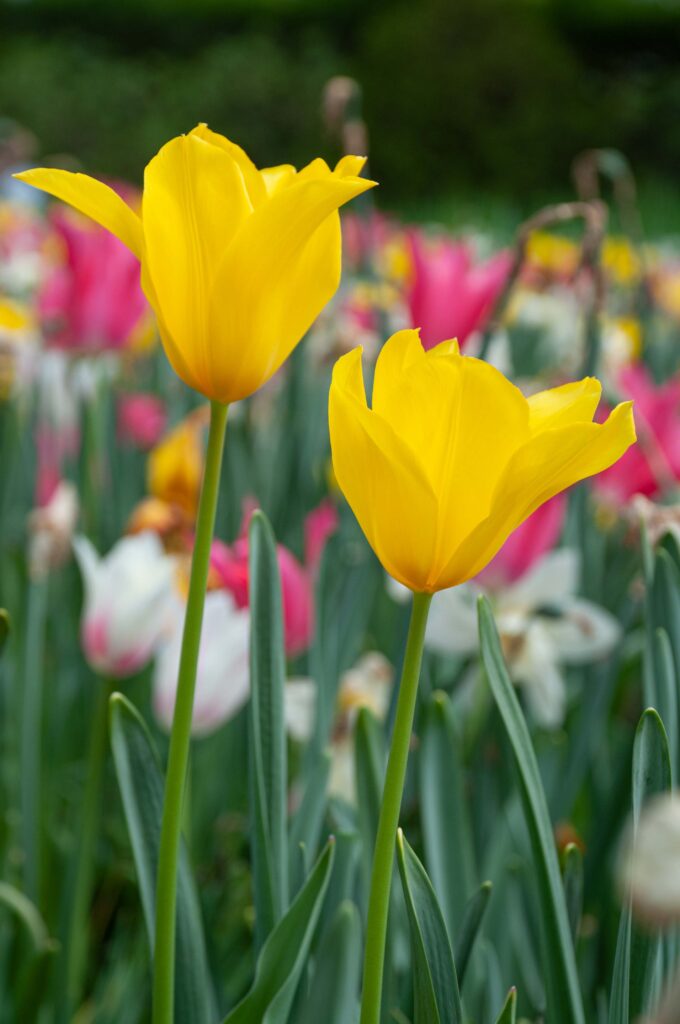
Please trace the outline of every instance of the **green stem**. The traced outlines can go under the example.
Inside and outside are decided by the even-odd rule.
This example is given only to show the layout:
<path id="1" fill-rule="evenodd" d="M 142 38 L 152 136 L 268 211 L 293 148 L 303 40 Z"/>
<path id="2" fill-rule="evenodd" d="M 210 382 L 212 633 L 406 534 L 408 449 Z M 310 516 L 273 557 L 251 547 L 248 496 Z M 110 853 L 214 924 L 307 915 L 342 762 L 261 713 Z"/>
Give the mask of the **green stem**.
<path id="1" fill-rule="evenodd" d="M 157 876 L 152 1024 L 173 1024 L 176 926 L 177 876 L 182 818 L 182 811 L 188 764 L 194 697 L 206 587 L 218 495 L 228 407 L 213 401 L 204 477 L 199 506 L 176 697 L 167 768 Z"/>
<path id="2" fill-rule="evenodd" d="M 41 744 L 43 701 L 43 659 L 48 589 L 48 580 L 46 576 L 29 580 L 25 650 L 24 657 L 23 707 L 21 727 L 21 816 L 22 844 L 24 856 L 24 888 L 27 895 L 39 905 L 41 848 L 40 834 L 41 773 L 42 769 Z"/>
<path id="3" fill-rule="evenodd" d="M 361 1024 L 380 1024 L 385 949 L 395 845 L 416 702 L 426 623 L 431 599 L 430 594 L 414 594 L 412 610 L 392 738 L 386 773 L 373 861 L 366 933 L 361 1014 Z"/>
<path id="4" fill-rule="evenodd" d="M 101 815 L 101 794 L 102 780 L 106 759 L 108 728 L 108 700 L 113 688 L 112 682 L 97 679 L 95 684 L 98 690 L 91 728 L 89 748 L 85 770 L 85 785 L 81 808 L 81 824 L 73 878 L 73 894 L 69 921 L 66 949 L 67 960 L 65 973 L 66 993 L 63 1020 L 70 1020 L 81 994 L 87 956 L 89 930 L 87 925 L 91 898 L 94 872 L 95 851 Z"/>

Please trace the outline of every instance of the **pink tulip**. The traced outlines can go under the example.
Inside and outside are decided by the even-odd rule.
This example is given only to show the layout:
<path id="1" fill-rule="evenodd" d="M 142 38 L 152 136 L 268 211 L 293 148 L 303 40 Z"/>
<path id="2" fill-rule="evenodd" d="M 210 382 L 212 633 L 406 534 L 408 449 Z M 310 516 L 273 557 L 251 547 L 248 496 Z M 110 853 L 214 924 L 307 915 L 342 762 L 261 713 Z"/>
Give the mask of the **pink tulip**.
<path id="1" fill-rule="evenodd" d="M 166 428 L 167 416 L 165 406 L 161 399 L 151 394 L 138 393 L 120 396 L 118 407 L 118 429 L 120 439 L 147 452 L 158 443 Z"/>
<path id="2" fill-rule="evenodd" d="M 676 377 L 659 386 L 655 385 L 646 369 L 641 364 L 625 368 L 619 375 L 618 383 L 622 397 L 633 399 L 638 440 L 614 466 L 600 474 L 595 483 L 599 492 L 618 501 L 627 501 L 638 493 L 651 498 L 671 489 L 680 478 L 680 377 Z"/>
<path id="3" fill-rule="evenodd" d="M 65 249 L 65 262 L 54 268 L 44 283 L 38 297 L 38 309 L 50 344 L 60 348 L 83 351 L 97 351 L 123 348 L 147 315 L 148 307 L 140 285 L 138 261 L 118 239 L 109 232 L 58 206 L 51 213 L 52 224 Z"/>
<path id="4" fill-rule="evenodd" d="M 325 546 L 329 538 L 338 530 L 339 518 L 336 506 L 330 499 L 325 499 L 307 515 L 304 526 L 305 542 L 305 563 L 308 570 L 313 573 L 318 569 Z"/>
<path id="5" fill-rule="evenodd" d="M 291 552 L 282 545 L 276 545 L 281 581 L 286 654 L 291 658 L 309 648 L 313 630 L 313 607 L 312 584 L 308 573 Z M 222 586 L 230 592 L 239 608 L 247 607 L 249 599 L 248 549 L 248 536 L 242 535 L 231 546 L 215 539 L 211 552 L 211 567 Z"/>
<path id="6" fill-rule="evenodd" d="M 546 554 L 553 548 L 559 539 L 563 526 L 566 509 L 566 499 L 564 494 L 559 494 L 540 507 L 521 525 L 510 536 L 498 553 L 478 577 L 479 582 L 489 589 L 495 589 L 506 586 L 522 577 Z"/>
<path id="7" fill-rule="evenodd" d="M 471 250 L 468 243 L 441 238 L 430 241 L 420 232 L 414 229 L 407 232 L 412 264 L 412 275 L 407 298 L 413 326 L 420 327 L 423 346 L 426 350 L 441 342 L 456 337 L 462 347 L 473 332 L 483 328 L 502 289 L 510 269 L 511 255 L 507 251 L 500 252 L 484 263 L 474 264 Z"/>

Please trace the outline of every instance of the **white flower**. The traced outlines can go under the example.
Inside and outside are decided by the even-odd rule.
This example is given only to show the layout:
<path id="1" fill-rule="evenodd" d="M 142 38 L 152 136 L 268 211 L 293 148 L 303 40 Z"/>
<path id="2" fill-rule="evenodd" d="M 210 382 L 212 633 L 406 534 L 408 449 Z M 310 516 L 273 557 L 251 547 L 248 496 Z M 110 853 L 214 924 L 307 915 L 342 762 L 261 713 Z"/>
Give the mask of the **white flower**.
<path id="1" fill-rule="evenodd" d="M 72 540 L 78 517 L 79 504 L 77 491 L 73 484 L 66 481 L 60 481 L 48 503 L 44 506 L 34 509 L 29 516 L 30 541 L 29 546 L 29 567 L 32 578 L 44 578 L 52 568 L 56 568 L 67 560 L 71 550 Z"/>
<path id="2" fill-rule="evenodd" d="M 339 797 L 350 803 L 356 803 L 356 788 L 354 762 L 354 728 L 359 710 L 366 707 L 381 721 L 385 720 L 389 708 L 394 672 L 388 660 L 380 652 L 367 652 L 341 677 L 336 705 L 336 714 L 331 741 L 331 767 L 328 788 L 329 794 Z M 311 737 L 314 721 L 317 691 L 315 682 L 311 679 L 297 678 L 287 682 L 285 694 L 285 710 L 288 733 L 299 742 L 305 742 Z"/>
<path id="3" fill-rule="evenodd" d="M 119 541 L 104 558 L 100 557 L 89 540 L 82 536 L 75 537 L 73 544 L 84 582 L 85 600 L 81 635 L 84 652 L 90 665 L 101 674 L 121 678 L 134 674 L 148 662 L 155 652 L 173 606 L 174 561 L 164 553 L 160 540 L 154 533 L 146 532 Z"/>
<path id="4" fill-rule="evenodd" d="M 247 700 L 250 688 L 249 665 L 249 630 L 250 616 L 247 608 L 239 609 L 228 591 L 216 590 L 206 594 L 192 721 L 192 733 L 197 736 L 210 734 L 235 715 Z M 176 598 L 172 625 L 156 659 L 153 683 L 153 707 L 160 724 L 169 730 L 173 719 L 186 606 Z"/>
<path id="5" fill-rule="evenodd" d="M 666 927 L 680 922 L 680 795 L 673 793 L 654 798 L 643 808 L 636 832 L 629 831 L 620 870 L 620 884 L 624 898 L 629 894 L 632 901 L 633 912 L 638 918 L 654 928 Z"/>
<path id="6" fill-rule="evenodd" d="M 620 638 L 620 627 L 616 619 L 604 609 L 575 595 L 578 586 L 579 566 L 577 553 L 568 549 L 559 549 L 547 554 L 517 581 L 489 594 L 511 678 L 523 688 L 531 712 L 537 723 L 546 728 L 558 728 L 564 720 L 566 696 L 562 665 L 589 663 L 609 655 Z M 478 649 L 476 598 L 482 590 L 478 585 L 469 583 L 436 594 L 433 599 L 426 632 L 426 646 L 442 653 L 464 656 L 475 653 Z"/>

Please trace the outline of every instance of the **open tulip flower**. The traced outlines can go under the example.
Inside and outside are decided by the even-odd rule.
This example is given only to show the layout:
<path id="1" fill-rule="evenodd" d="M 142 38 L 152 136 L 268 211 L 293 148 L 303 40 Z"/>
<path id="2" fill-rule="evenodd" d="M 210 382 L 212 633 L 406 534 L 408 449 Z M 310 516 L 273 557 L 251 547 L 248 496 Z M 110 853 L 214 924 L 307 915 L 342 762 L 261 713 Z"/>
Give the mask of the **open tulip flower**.
<path id="1" fill-rule="evenodd" d="M 190 133 L 170 140 L 146 167 L 141 216 L 105 183 L 81 174 L 44 168 L 19 173 L 20 179 L 74 206 L 117 236 L 140 259 L 142 288 L 155 312 L 165 351 L 176 373 L 188 385 L 216 402 L 226 404 L 250 396 L 276 372 L 337 289 L 341 268 L 339 207 L 376 184 L 359 176 L 364 163 L 362 157 L 344 156 L 333 171 L 319 158 L 298 172 L 290 165 L 258 170 L 241 147 L 200 124 Z"/>
<path id="2" fill-rule="evenodd" d="M 359 348 L 340 359 L 335 366 L 330 395 L 330 432 L 335 476 L 379 560 L 392 576 L 415 592 L 433 593 L 472 578 L 487 565 L 513 530 L 544 502 L 569 486 L 612 465 L 636 439 L 630 402 L 617 406 L 603 425 L 592 422 L 602 387 L 593 377 L 536 394 L 527 398 L 495 368 L 479 360 L 460 355 L 456 342 L 445 342 L 425 353 L 416 330 L 399 331 L 384 345 L 376 365 L 372 407 L 367 406 Z"/>
<path id="3" fill-rule="evenodd" d="M 148 532 L 120 540 L 105 557 L 101 558 L 87 538 L 80 536 L 74 539 L 74 548 L 83 578 L 85 590 L 85 606 L 82 621 L 82 644 L 88 662 L 100 674 L 113 678 L 125 678 L 140 670 L 153 656 L 168 624 L 173 607 L 173 580 L 175 569 L 173 560 L 164 553 L 160 540 L 155 534 Z"/>

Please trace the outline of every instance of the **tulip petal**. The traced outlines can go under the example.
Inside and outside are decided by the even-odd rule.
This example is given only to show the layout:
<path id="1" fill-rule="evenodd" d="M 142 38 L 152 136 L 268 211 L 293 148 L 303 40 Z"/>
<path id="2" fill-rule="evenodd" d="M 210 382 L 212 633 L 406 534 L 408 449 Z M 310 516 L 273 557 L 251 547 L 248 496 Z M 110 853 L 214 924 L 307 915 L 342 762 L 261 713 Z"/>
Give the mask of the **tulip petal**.
<path id="1" fill-rule="evenodd" d="M 214 346 L 232 355 L 213 367 L 218 396 L 224 401 L 233 401 L 249 395 L 274 374 L 338 288 L 341 266 L 341 238 L 337 208 L 372 186 L 373 182 L 358 178 L 337 178 L 330 174 L 326 178 L 298 181 L 277 192 L 253 212 L 232 241 L 219 266 L 212 289 L 211 322 L 215 327 Z M 221 299 L 225 292 L 234 297 L 227 307 Z"/>
<path id="2" fill-rule="evenodd" d="M 532 437 L 510 460 L 495 490 L 490 513 L 462 542 L 444 569 L 428 582 L 434 591 L 471 578 L 487 564 L 511 532 L 538 507 L 554 495 L 577 482 L 602 471 L 615 462 L 636 439 L 631 402 L 618 405 L 603 424 L 581 423 L 550 429 Z"/>
<path id="3" fill-rule="evenodd" d="M 294 180 L 297 174 L 295 167 L 287 164 L 264 168 L 260 172 L 263 178 L 268 195 L 270 196 L 284 188 L 288 187 Z"/>
<path id="4" fill-rule="evenodd" d="M 194 128 L 190 134 L 222 149 L 229 154 L 238 165 L 243 175 L 251 203 L 254 207 L 264 200 L 268 194 L 263 177 L 253 162 L 243 149 L 224 136 L 214 132 L 205 124 L 201 123 Z"/>
<path id="5" fill-rule="evenodd" d="M 364 156 L 359 156 L 347 154 L 339 160 L 334 169 L 333 174 L 340 177 L 351 176 L 359 176 L 365 165 L 367 158 Z"/>
<path id="6" fill-rule="evenodd" d="M 41 190 L 70 205 L 95 221 L 120 239 L 137 258 L 141 259 L 143 247 L 142 231 L 140 218 L 115 191 L 103 182 L 84 174 L 48 168 L 38 168 L 14 174 L 16 179 Z"/>
<path id="7" fill-rule="evenodd" d="M 379 415 L 390 420 L 393 411 L 391 397 L 403 382 L 402 374 L 406 368 L 425 356 L 419 335 L 419 329 L 405 329 L 395 333 L 383 344 L 376 362 L 371 408 Z"/>
<path id="8" fill-rule="evenodd" d="M 540 392 L 529 397 L 528 402 L 530 410 L 530 426 L 533 434 L 548 428 L 562 426 L 572 423 L 592 421 L 600 399 L 602 387 L 596 378 L 588 377 L 583 380 Z"/>
<path id="9" fill-rule="evenodd" d="M 184 360 L 192 368 L 191 381 L 200 383 L 199 390 L 212 397 L 212 360 L 216 343 L 210 323 L 208 297 L 215 269 L 225 249 L 243 221 L 251 214 L 252 207 L 240 167 L 230 154 L 194 135 L 176 137 L 165 145 L 146 168 L 143 204 L 143 221 L 146 263 L 157 302 L 155 309 L 162 309 L 165 331 L 171 335 Z"/>
<path id="10" fill-rule="evenodd" d="M 427 525 L 436 521 L 437 509 L 436 498 L 411 449 L 400 440 L 384 420 L 368 409 L 365 397 L 360 347 L 338 360 L 333 372 L 329 404 L 329 421 L 334 470 L 339 484 L 375 553 L 392 577 L 412 589 L 420 589 L 425 583 L 423 568 L 432 565 L 434 537 Z"/>

